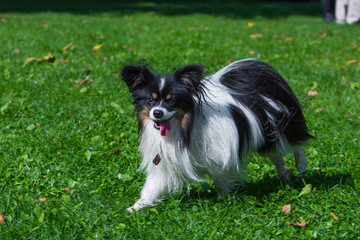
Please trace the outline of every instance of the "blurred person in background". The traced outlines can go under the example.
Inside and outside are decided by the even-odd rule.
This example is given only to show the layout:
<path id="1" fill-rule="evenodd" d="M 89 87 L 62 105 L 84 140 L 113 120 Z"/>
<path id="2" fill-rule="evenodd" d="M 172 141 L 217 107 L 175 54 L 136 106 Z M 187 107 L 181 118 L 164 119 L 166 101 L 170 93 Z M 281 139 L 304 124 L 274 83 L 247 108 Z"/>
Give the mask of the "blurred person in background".
<path id="1" fill-rule="evenodd" d="M 351 24 L 360 23 L 360 0 L 336 0 L 335 13 L 336 18 L 336 22 L 340 24 L 346 24 L 344 23 Z"/>
<path id="2" fill-rule="evenodd" d="M 322 0 L 322 2 L 324 9 L 324 19 L 325 23 L 329 23 L 333 21 L 334 20 L 335 10 L 335 0 Z"/>

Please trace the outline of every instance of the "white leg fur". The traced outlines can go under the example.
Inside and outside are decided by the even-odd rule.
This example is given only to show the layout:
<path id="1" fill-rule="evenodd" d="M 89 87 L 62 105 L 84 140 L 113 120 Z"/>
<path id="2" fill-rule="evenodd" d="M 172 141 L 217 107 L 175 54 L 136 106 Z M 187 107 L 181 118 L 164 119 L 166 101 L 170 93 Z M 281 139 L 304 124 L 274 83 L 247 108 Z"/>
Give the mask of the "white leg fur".
<path id="1" fill-rule="evenodd" d="M 137 211 L 145 207 L 154 205 L 161 202 L 162 197 L 166 194 L 166 187 L 161 181 L 162 179 L 153 174 L 148 175 L 148 176 L 141 192 L 141 196 L 139 200 L 131 207 L 127 208 L 127 211 L 130 212 Z"/>
<path id="2" fill-rule="evenodd" d="M 288 181 L 289 179 L 288 173 L 285 167 L 285 162 L 282 156 L 274 155 L 276 156 L 271 156 L 269 157 L 271 162 L 275 165 L 277 173 L 277 178 L 281 181 Z"/>
<path id="3" fill-rule="evenodd" d="M 295 158 L 295 162 L 298 172 L 301 173 L 305 171 L 306 170 L 307 162 L 305 155 L 301 146 L 297 148 L 296 148 L 294 152 Z"/>

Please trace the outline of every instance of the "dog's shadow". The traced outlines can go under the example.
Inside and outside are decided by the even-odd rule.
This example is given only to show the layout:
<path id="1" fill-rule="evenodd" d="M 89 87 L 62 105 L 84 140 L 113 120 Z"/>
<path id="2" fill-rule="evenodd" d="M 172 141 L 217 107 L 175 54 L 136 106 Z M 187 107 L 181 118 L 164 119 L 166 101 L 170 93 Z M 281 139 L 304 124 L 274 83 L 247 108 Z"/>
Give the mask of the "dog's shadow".
<path id="1" fill-rule="evenodd" d="M 309 171 L 301 175 L 291 176 L 289 181 L 285 184 L 281 183 L 275 176 L 268 174 L 264 175 L 263 179 L 256 181 L 247 181 L 238 186 L 231 194 L 238 196 L 246 201 L 248 196 L 255 197 L 257 201 L 262 200 L 264 196 L 268 196 L 279 191 L 288 187 L 301 191 L 305 184 L 312 184 L 313 188 L 324 190 L 330 189 L 340 184 L 352 186 L 354 185 L 354 181 L 350 173 L 345 173 L 337 172 L 339 173 L 322 172 L 314 170 L 315 171 Z M 206 189 L 196 188 L 191 189 L 188 196 L 183 198 L 180 202 L 190 204 L 194 199 L 203 198 L 215 202 L 219 201 L 219 195 L 214 187 L 210 187 Z"/>

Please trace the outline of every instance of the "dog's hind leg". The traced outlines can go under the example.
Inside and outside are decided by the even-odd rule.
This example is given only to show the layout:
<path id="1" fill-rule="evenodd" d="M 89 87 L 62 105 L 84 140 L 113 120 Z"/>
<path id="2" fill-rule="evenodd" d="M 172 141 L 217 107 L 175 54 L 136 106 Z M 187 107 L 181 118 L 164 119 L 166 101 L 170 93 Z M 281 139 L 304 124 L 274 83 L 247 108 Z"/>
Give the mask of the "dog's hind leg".
<path id="1" fill-rule="evenodd" d="M 285 162 L 281 155 L 272 155 L 269 157 L 271 162 L 275 165 L 277 173 L 277 177 L 280 181 L 285 182 L 289 180 L 289 176 L 287 171 L 285 167 Z"/>
<path id="2" fill-rule="evenodd" d="M 303 151 L 302 146 L 298 146 L 294 151 L 295 161 L 296 167 L 299 173 L 301 173 L 305 171 L 306 170 L 307 162 L 305 155 Z"/>
<path id="3" fill-rule="evenodd" d="M 234 183 L 233 183 L 226 178 L 220 178 L 212 177 L 214 181 L 215 186 L 219 194 L 227 193 L 232 191 L 235 186 Z"/>

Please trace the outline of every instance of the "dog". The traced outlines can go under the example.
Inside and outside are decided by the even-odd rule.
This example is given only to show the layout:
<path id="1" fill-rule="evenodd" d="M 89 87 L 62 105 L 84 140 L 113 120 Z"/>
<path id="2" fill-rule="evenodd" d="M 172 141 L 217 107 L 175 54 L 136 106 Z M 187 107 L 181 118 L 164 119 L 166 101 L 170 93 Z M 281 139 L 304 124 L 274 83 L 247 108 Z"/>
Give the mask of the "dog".
<path id="1" fill-rule="evenodd" d="M 141 61 L 136 65 L 125 65 L 121 71 L 121 77 L 128 87 L 136 109 L 140 135 L 140 151 L 143 157 L 140 169 L 146 170 L 147 176 L 139 200 L 126 210 L 132 212 L 161 202 L 166 195 L 192 182 L 204 181 L 207 174 L 212 178 L 219 193 L 230 192 L 237 182 L 243 179 L 246 160 L 253 151 L 269 157 L 270 161 L 275 165 L 278 178 L 282 181 L 288 181 L 288 173 L 285 168 L 284 155 L 294 152 L 296 168 L 300 173 L 305 171 L 307 163 L 302 147 L 305 142 L 313 137 L 309 132 L 298 100 L 281 75 L 269 65 L 258 60 L 244 59 L 232 63 L 210 76 L 203 78 L 204 70 L 201 64 L 191 64 L 178 69 L 172 74 L 152 73 L 146 61 Z"/>

